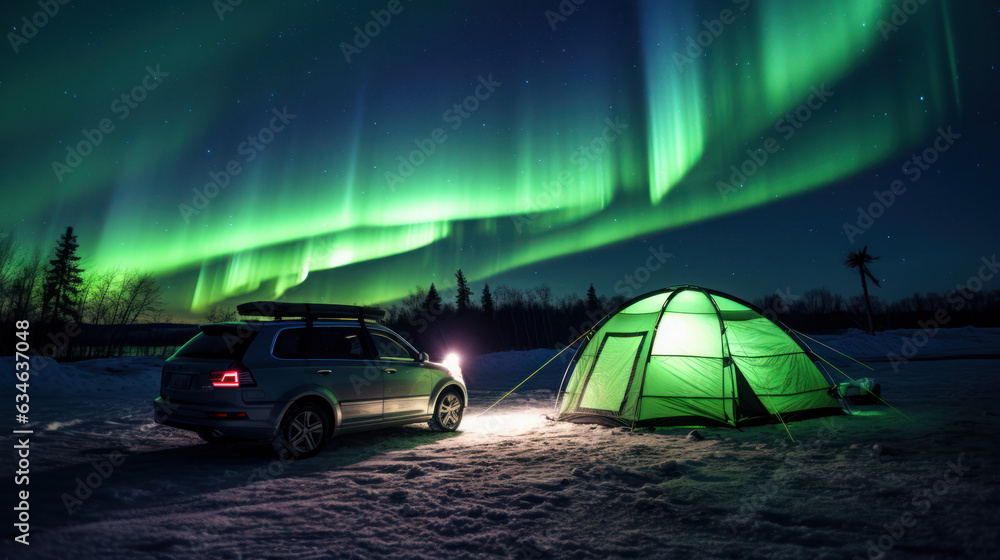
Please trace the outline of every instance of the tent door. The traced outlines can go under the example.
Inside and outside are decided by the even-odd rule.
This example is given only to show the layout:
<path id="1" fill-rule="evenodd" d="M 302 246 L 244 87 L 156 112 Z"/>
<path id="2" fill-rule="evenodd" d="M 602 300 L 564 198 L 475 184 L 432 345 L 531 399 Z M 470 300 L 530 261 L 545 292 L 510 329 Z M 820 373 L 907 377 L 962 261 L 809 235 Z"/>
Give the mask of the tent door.
<path id="1" fill-rule="evenodd" d="M 755 393 L 744 376 L 734 363 L 734 377 L 736 385 L 737 400 L 736 407 L 736 420 L 755 417 L 768 416 L 769 413 L 759 398 Z"/>
<path id="2" fill-rule="evenodd" d="M 582 388 L 579 406 L 580 412 L 620 415 L 624 409 L 628 393 L 640 361 L 640 356 L 647 333 L 607 333 L 599 348 L 592 367 Z"/>

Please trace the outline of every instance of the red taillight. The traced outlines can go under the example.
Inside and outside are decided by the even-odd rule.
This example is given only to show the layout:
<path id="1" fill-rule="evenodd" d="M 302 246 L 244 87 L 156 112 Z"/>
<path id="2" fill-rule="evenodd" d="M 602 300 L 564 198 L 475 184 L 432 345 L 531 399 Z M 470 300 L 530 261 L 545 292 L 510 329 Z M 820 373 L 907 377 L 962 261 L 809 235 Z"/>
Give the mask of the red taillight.
<path id="1" fill-rule="evenodd" d="M 229 370 L 211 372 L 211 380 L 213 387 L 243 387 L 256 386 L 255 380 L 249 371 L 239 363 L 234 363 Z"/>
<path id="2" fill-rule="evenodd" d="M 223 419 L 243 419 L 247 418 L 247 414 L 244 412 L 206 412 L 206 416 L 210 418 Z"/>
<path id="3" fill-rule="evenodd" d="M 219 371 L 210 373 L 213 387 L 240 387 L 239 378 L 239 371 Z"/>

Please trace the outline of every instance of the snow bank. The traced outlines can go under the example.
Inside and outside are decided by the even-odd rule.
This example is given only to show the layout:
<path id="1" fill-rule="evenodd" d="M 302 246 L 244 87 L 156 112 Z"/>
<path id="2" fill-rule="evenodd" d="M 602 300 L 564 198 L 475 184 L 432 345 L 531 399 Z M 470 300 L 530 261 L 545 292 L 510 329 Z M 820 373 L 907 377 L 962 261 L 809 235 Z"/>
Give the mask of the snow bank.
<path id="1" fill-rule="evenodd" d="M 463 373 L 467 386 L 470 390 L 511 389 L 541 367 L 537 373 L 520 388 L 525 390 L 540 389 L 557 389 L 576 348 L 570 348 L 552 360 L 559 350 L 537 349 L 526 351 L 510 351 L 487 354 L 473 358 L 467 364 L 462 364 Z"/>
<path id="2" fill-rule="evenodd" d="M 858 329 L 851 329 L 841 334 L 809 336 L 818 341 L 859 360 L 879 361 L 888 360 L 890 355 L 903 356 L 914 360 L 964 356 L 1000 354 L 1000 328 L 986 328 L 964 327 L 953 329 L 926 330 L 918 329 L 903 329 L 877 332 L 873 337 Z M 824 355 L 825 348 L 808 339 L 804 340 L 816 351 Z"/>
<path id="3" fill-rule="evenodd" d="M 154 396 L 159 392 L 160 374 L 164 359 L 156 357 L 140 357 L 97 359 L 66 363 L 60 363 L 47 357 L 35 356 L 30 361 L 29 395 L 38 396 L 53 396 L 91 394 L 102 395 L 147 395 Z M 2 375 L 0 386 L 0 395 L 9 395 L 16 391 L 14 357 L 0 357 L 0 371 Z"/>

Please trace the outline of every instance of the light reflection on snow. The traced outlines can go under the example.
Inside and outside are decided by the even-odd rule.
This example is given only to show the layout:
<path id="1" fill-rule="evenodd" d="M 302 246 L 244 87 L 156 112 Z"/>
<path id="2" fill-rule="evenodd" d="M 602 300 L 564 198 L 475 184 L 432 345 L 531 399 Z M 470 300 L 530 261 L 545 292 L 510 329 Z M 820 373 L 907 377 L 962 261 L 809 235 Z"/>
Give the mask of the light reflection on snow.
<path id="1" fill-rule="evenodd" d="M 53 431 L 83 423 L 83 419 L 74 419 L 67 421 L 63 422 L 57 421 L 48 423 L 43 429 L 43 431 Z"/>
<path id="2" fill-rule="evenodd" d="M 461 431 L 469 433 L 506 434 L 525 432 L 543 427 L 547 421 L 544 415 L 540 413 L 515 413 L 491 412 L 485 415 L 469 415 L 464 418 L 461 427 Z"/>

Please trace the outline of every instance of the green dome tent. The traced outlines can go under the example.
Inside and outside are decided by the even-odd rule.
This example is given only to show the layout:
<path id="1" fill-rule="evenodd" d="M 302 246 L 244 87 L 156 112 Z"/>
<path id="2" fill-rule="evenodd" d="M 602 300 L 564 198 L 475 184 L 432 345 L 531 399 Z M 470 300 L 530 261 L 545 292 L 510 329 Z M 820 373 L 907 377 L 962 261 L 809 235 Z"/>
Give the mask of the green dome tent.
<path id="1" fill-rule="evenodd" d="M 628 426 L 713 425 L 734 426 L 790 420 L 845 413 L 827 381 L 814 363 L 814 356 L 791 337 L 787 328 L 769 320 L 756 306 L 721 292 L 693 286 L 676 286 L 640 295 L 600 321 L 586 338 L 567 368 L 557 402 L 558 420 Z"/>

